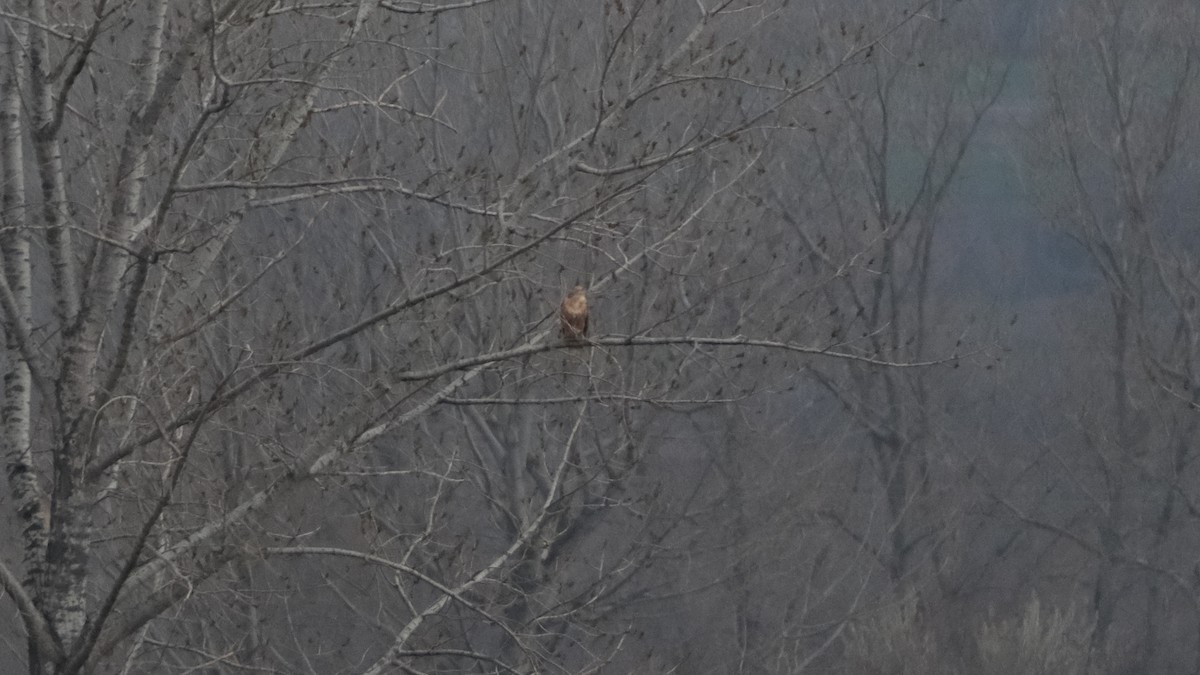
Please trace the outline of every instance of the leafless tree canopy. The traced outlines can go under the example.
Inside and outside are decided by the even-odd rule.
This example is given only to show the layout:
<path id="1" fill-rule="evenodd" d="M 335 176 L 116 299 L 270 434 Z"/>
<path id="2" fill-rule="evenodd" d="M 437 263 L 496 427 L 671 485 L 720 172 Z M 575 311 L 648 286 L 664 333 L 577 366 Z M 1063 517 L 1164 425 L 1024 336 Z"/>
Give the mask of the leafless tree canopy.
<path id="1" fill-rule="evenodd" d="M 13 0 L 0 4 L 0 321 L 4 339 L 0 437 L 6 470 L 1 671 L 32 673 L 1119 673 L 1200 671 L 1200 551 L 1196 539 L 1197 237 L 1195 231 L 1196 8 L 1179 0 L 1033 2 L 697 0 Z M 588 294 L 586 336 L 560 330 L 560 305 L 577 284 Z"/>

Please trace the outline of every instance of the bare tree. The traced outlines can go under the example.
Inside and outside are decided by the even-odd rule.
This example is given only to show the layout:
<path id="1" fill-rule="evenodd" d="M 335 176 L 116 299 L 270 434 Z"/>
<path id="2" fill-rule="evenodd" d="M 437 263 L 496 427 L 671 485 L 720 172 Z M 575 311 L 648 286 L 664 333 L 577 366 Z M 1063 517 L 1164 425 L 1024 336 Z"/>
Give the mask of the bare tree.
<path id="1" fill-rule="evenodd" d="M 960 310 L 960 300 L 934 288 L 946 282 L 948 265 L 938 263 L 960 224 L 946 218 L 952 188 L 982 121 L 1004 88 L 1005 72 L 984 51 L 986 8 L 932 8 L 881 41 L 865 67 L 839 70 L 812 103 L 821 112 L 795 146 L 781 146 L 772 180 L 759 186 L 770 214 L 799 245 L 780 261 L 806 274 L 803 290 L 781 287 L 795 321 L 776 327 L 802 341 L 821 340 L 902 361 L 923 361 L 935 354 L 959 354 L 975 374 L 985 365 L 987 344 Z M 810 652 L 779 664 L 796 670 L 830 638 L 845 637 L 846 618 L 908 602 L 926 638 L 962 628 L 934 618 L 950 614 L 940 590 L 948 585 L 961 519 L 975 497 L 966 486 L 973 459 L 954 444 L 945 412 L 955 389 L 945 371 L 885 369 L 848 363 L 812 363 L 798 392 L 789 395 L 794 411 L 775 410 L 756 418 L 758 425 L 793 416 L 787 432 L 762 445 L 783 443 L 780 462 L 791 470 L 770 469 L 771 475 L 812 475 L 809 489 L 780 485 L 779 494 L 788 494 L 787 529 L 804 546 L 785 557 L 807 563 L 805 581 L 797 585 L 794 607 L 810 607 L 785 618 L 784 635 L 808 635 Z M 815 10 L 822 27 L 820 55 L 839 54 L 855 36 L 843 27 L 853 18 L 887 13 L 886 5 L 846 7 L 833 4 Z M 759 517 L 778 514 L 778 502 L 765 502 Z M 744 479 L 759 493 L 761 473 Z M 769 651 L 788 653 L 782 640 Z"/>
<path id="2" fill-rule="evenodd" d="M 943 218 L 950 190 L 982 120 L 1003 89 L 1006 72 L 978 48 L 986 33 L 970 29 L 940 30 L 939 22 L 973 25 L 984 23 L 985 11 L 925 15 L 880 45 L 884 53 L 867 69 L 834 75 L 829 106 L 841 108 L 846 124 L 832 143 L 815 134 L 812 154 L 820 158 L 821 193 L 809 196 L 809 204 L 823 205 L 835 227 L 828 233 L 805 233 L 818 252 L 817 259 L 837 281 L 823 288 L 831 319 L 829 328 L 836 339 L 869 343 L 872 352 L 919 360 L 933 353 L 977 354 L 981 344 L 963 344 L 972 329 L 967 318 L 957 313 L 958 299 L 935 295 L 930 286 L 938 282 L 935 256 L 946 251 L 941 230 L 954 230 L 959 224 Z M 815 369 L 818 378 L 864 433 L 869 447 L 851 492 L 879 495 L 860 500 L 855 496 L 826 514 L 870 544 L 889 582 L 901 589 L 921 585 L 920 577 L 939 568 L 939 548 L 953 526 L 944 519 L 960 509 L 939 486 L 951 486 L 965 465 L 947 456 L 942 437 L 946 426 L 934 411 L 944 408 L 931 389 L 931 373 L 863 369 L 851 365 L 839 372 L 823 367 Z M 842 509 L 875 511 L 878 503 L 886 514 L 874 532 L 849 523 L 858 519 Z M 868 274 L 844 274 L 840 261 L 849 257 Z"/>
<path id="3" fill-rule="evenodd" d="M 601 670 L 635 637 L 625 607 L 641 592 L 631 581 L 657 554 L 684 516 L 660 511 L 654 496 L 665 481 L 636 474 L 663 429 L 661 408 L 706 405 L 785 383 L 787 374 L 741 366 L 748 350 L 773 353 L 778 365 L 836 358 L 881 367 L 917 364 L 876 344 L 788 336 L 769 328 L 772 296 L 747 282 L 776 241 L 753 231 L 759 208 L 748 187 L 762 175 L 764 153 L 815 115 L 804 103 L 842 70 L 867 64 L 880 40 L 912 20 L 913 12 L 888 13 L 852 25 L 831 59 L 810 63 L 803 53 L 774 53 L 758 36 L 805 20 L 784 2 L 463 3 L 22 1 L 3 10 L 1 304 L 6 345 L 2 439 L 23 560 L 0 567 L 0 580 L 18 611 L 27 648 L 10 662 L 40 673 L 278 670 L 312 672 Z M 555 338 L 553 307 L 576 280 L 590 287 L 598 336 L 569 346 Z"/>
<path id="4" fill-rule="evenodd" d="M 1088 594 L 1095 616 L 1093 655 L 1136 670 L 1195 670 L 1200 665 L 1200 608 L 1193 571 L 1194 496 L 1189 488 L 1197 420 L 1193 390 L 1196 339 L 1194 234 L 1184 210 L 1191 197 L 1181 181 L 1194 170 L 1196 74 L 1195 10 L 1184 3 L 1069 2 L 1047 26 L 1045 80 L 1049 101 L 1036 136 L 1040 197 L 1048 212 L 1085 250 L 1101 283 L 1073 313 L 1076 385 L 1069 414 L 1079 451 L 1043 455 L 1057 466 L 1050 501 L 1045 504 L 1006 503 L 1009 513 L 1048 536 L 1049 547 L 1064 547 L 1087 560 L 1078 592 Z"/>

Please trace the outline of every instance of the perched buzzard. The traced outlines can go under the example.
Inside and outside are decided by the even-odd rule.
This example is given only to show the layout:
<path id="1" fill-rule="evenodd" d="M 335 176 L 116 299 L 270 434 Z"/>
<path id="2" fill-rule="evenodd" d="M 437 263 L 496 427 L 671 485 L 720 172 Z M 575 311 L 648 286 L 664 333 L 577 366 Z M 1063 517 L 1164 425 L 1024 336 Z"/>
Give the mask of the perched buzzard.
<path id="1" fill-rule="evenodd" d="M 586 337 L 588 328 L 588 307 L 586 294 L 582 285 L 576 285 L 572 291 L 563 301 L 560 307 L 561 335 L 567 342 L 580 342 Z"/>

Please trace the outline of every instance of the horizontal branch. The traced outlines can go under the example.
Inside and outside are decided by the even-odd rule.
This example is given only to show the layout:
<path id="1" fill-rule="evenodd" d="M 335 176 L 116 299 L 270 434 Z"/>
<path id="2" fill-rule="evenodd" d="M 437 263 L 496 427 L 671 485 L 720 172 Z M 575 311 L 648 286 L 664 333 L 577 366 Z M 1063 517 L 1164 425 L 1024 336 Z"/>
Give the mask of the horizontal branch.
<path id="1" fill-rule="evenodd" d="M 825 347 L 816 347 L 772 340 L 747 338 L 743 336 L 722 337 L 674 336 L 659 337 L 614 335 L 597 337 L 582 344 L 561 342 L 535 342 L 511 349 L 474 355 L 426 369 L 403 372 L 395 376 L 398 381 L 414 381 L 432 379 L 448 373 L 467 369 L 483 364 L 502 361 L 547 351 L 590 346 L 625 347 L 680 345 L 730 347 L 750 347 L 838 359 L 890 368 L 912 368 L 933 366 L 958 361 L 958 355 L 942 359 L 910 362 L 886 360 Z"/>
<path id="2" fill-rule="evenodd" d="M 368 182 L 384 184 L 397 182 L 386 177 L 370 176 L 354 176 L 350 177 L 281 182 L 272 183 L 263 181 L 249 180 L 237 180 L 217 181 L 195 184 L 180 184 L 175 187 L 176 192 L 189 193 L 219 190 L 245 190 L 250 191 L 279 190 L 291 190 L 303 188 L 326 187 L 336 187 L 351 184 L 358 184 Z"/>
<path id="3" fill-rule="evenodd" d="M 257 197 L 246 202 L 248 208 L 271 208 L 306 200 L 365 193 L 394 193 L 474 215 L 503 219 L 513 214 L 492 207 L 454 201 L 441 194 L 422 192 L 409 188 L 393 178 L 377 176 L 353 176 L 343 178 L 269 183 L 254 181 L 218 181 L 177 186 L 176 191 L 190 193 L 218 190 L 242 190 L 255 193 L 265 190 L 286 190 L 292 193 L 271 197 Z M 563 221 L 543 214 L 527 213 L 524 217 L 554 225 Z"/>
<path id="4" fill-rule="evenodd" d="M 441 404 L 466 406 L 475 405 L 547 405 L 577 403 L 585 401 L 623 401 L 663 407 L 680 406 L 702 406 L 736 402 L 746 397 L 711 397 L 691 399 L 667 399 L 635 394 L 607 393 L 599 393 L 574 396 L 535 398 L 485 397 L 452 397 L 441 400 Z"/>
<path id="5" fill-rule="evenodd" d="M 441 4 L 414 2 L 390 2 L 386 0 L 380 3 L 380 8 L 390 11 L 403 14 L 436 14 L 461 9 L 465 9 L 491 3 L 496 0 L 466 0 L 461 2 Z"/>
<path id="6" fill-rule="evenodd" d="M 521 672 L 493 657 L 479 652 L 456 649 L 430 649 L 428 650 L 404 650 L 395 653 L 400 657 L 434 657 L 453 656 L 491 663 L 505 671 L 519 675 Z"/>

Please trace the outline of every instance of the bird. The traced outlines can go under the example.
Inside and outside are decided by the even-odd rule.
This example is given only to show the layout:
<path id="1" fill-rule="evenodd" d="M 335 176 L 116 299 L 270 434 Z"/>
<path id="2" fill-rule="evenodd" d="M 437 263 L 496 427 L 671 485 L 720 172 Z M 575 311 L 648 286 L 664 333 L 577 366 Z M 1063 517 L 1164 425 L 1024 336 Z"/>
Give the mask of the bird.
<path id="1" fill-rule="evenodd" d="M 577 284 L 562 302 L 559 312 L 561 325 L 560 334 L 568 343 L 578 343 L 583 341 L 587 334 L 588 328 L 589 313 L 586 293 L 583 285 Z"/>

